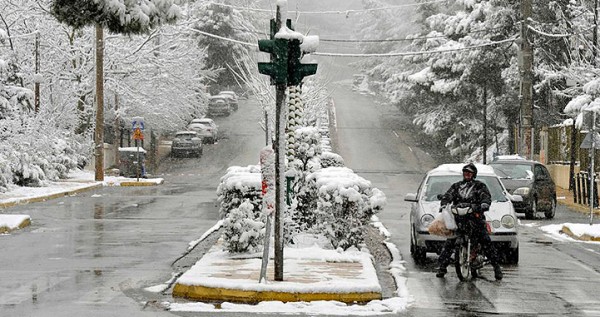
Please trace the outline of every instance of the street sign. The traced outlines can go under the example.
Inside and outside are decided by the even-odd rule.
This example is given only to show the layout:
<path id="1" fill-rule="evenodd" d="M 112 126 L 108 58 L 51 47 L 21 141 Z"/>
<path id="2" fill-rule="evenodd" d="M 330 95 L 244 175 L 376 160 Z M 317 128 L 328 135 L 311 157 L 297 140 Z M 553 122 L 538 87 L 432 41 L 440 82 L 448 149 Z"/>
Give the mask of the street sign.
<path id="1" fill-rule="evenodd" d="M 141 129 L 143 132 L 144 128 L 144 118 L 142 117 L 134 117 L 132 121 L 132 130 L 134 130 L 137 128 Z"/>
<path id="2" fill-rule="evenodd" d="M 590 149 L 592 146 L 592 134 L 588 133 L 582 142 L 580 146 L 581 149 Z M 594 149 L 600 149 L 600 133 L 596 132 L 594 134 Z"/>
<path id="3" fill-rule="evenodd" d="M 134 129 L 133 138 L 133 140 L 144 140 L 144 136 L 141 129 L 138 127 Z"/>

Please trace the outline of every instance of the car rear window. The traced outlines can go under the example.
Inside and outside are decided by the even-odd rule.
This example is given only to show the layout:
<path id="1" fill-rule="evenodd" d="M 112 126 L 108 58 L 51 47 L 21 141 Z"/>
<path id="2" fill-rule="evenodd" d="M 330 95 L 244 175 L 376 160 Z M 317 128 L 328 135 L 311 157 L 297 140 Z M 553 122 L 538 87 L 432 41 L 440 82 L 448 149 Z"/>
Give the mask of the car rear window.
<path id="1" fill-rule="evenodd" d="M 500 178 L 507 179 L 533 179 L 534 174 L 532 169 L 532 165 L 528 164 L 503 163 L 502 163 L 494 163 L 490 164 L 493 168 L 495 172 Z"/>

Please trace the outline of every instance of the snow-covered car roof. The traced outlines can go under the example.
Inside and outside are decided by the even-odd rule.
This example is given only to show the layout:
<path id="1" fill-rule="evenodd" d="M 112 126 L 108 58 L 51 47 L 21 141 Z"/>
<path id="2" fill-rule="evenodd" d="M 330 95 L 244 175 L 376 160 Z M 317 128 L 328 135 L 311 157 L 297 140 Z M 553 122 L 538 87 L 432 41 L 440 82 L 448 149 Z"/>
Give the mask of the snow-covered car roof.
<path id="1" fill-rule="evenodd" d="M 207 124 L 205 123 L 211 124 L 215 122 L 211 119 L 207 118 L 202 118 L 204 119 L 194 119 L 189 123 L 191 124 L 195 124 L 200 123 Z"/>
<path id="2" fill-rule="evenodd" d="M 513 155 L 499 155 L 494 158 L 494 161 L 501 160 L 525 160 L 527 159 L 516 154 Z"/>
<path id="3" fill-rule="evenodd" d="M 459 164 L 443 164 L 435 168 L 428 173 L 429 176 L 434 175 L 462 175 L 462 168 L 466 165 L 461 163 Z M 477 176 L 482 175 L 497 176 L 494 171 L 493 167 L 487 165 L 479 164 L 475 164 L 477 171 Z"/>

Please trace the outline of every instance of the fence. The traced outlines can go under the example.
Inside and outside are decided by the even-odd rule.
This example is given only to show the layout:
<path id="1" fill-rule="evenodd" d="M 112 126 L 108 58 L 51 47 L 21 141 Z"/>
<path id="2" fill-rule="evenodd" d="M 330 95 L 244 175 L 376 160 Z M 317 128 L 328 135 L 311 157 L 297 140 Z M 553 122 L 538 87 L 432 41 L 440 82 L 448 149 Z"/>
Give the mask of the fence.
<path id="1" fill-rule="evenodd" d="M 575 203 L 585 205 L 590 205 L 590 176 L 588 172 L 580 172 L 575 174 L 573 195 Z M 594 207 L 598 207 L 598 173 L 594 173 Z"/>

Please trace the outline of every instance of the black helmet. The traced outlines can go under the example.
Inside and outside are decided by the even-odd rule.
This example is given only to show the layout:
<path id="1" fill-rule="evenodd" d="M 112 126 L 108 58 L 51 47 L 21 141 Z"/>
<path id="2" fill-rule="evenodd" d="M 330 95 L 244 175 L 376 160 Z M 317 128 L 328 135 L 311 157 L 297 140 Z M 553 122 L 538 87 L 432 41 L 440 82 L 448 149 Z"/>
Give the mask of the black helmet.
<path id="1" fill-rule="evenodd" d="M 462 169 L 463 172 L 467 171 L 473 173 L 473 179 L 476 178 L 477 174 L 477 170 L 476 166 L 472 163 L 468 163 L 470 164 L 465 165 Z"/>

